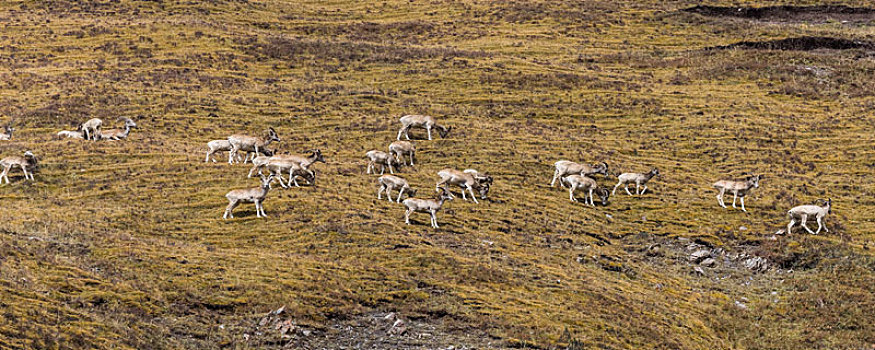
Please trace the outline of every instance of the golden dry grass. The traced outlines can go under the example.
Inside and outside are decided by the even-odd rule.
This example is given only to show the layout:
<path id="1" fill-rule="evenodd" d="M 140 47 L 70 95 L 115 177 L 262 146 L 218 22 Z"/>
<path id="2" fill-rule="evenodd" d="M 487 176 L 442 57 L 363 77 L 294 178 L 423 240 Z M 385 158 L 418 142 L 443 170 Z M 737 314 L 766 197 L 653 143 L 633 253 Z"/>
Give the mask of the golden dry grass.
<path id="1" fill-rule="evenodd" d="M 498 347 L 559 347 L 574 343 L 586 348 L 861 348 L 873 345 L 873 206 L 873 60 L 866 50 L 767 51 L 703 49 L 735 42 L 809 36 L 872 39 L 872 22 L 766 23 L 682 13 L 693 1 L 658 2 L 304 1 L 59 1 L 0 2 L 0 111 L 19 128 L 14 141 L 0 144 L 3 157 L 32 149 L 43 162 L 34 184 L 14 176 L 12 185 L 0 187 L 3 221 L 0 242 L 0 346 L 12 348 L 143 348 L 268 347 L 281 345 L 242 338 L 262 314 L 285 304 L 292 319 L 330 339 L 329 326 L 374 311 L 391 311 L 436 325 L 448 337 L 431 345 L 449 345 L 456 335 L 480 329 L 486 336 L 471 345 Z M 396 137 L 400 114 L 429 113 L 455 128 L 448 138 L 418 142 L 418 166 L 400 171 L 425 196 L 443 167 L 474 168 L 496 176 L 489 202 L 449 202 L 438 215 L 441 229 L 430 229 L 424 213 L 405 226 L 402 205 L 376 200 L 376 177 L 364 175 L 365 151 L 384 148 Z M 252 204 L 238 207 L 235 220 L 221 221 L 227 190 L 257 185 L 245 166 L 203 162 L 206 142 L 238 132 L 258 134 L 270 125 L 281 134 L 280 151 L 322 148 L 329 162 L 317 164 L 317 186 L 272 191 L 264 205 L 269 219 L 256 219 Z M 656 166 L 662 174 L 641 199 L 618 194 L 607 207 L 591 208 L 569 202 L 565 191 L 548 187 L 552 163 L 560 159 L 609 162 L 613 171 L 643 171 Z M 777 268 L 764 274 L 725 266 L 695 276 L 682 248 L 688 241 L 769 258 Z M 95 143 L 52 138 L 93 114 L 116 126 L 117 115 L 143 115 L 128 141 Z M 786 209 L 830 196 L 835 204 L 828 234 L 769 237 L 786 223 Z M 747 198 L 748 213 L 718 208 L 710 183 L 748 171 L 766 174 L 762 186 Z M 674 249 L 653 258 L 640 251 L 656 241 Z"/>

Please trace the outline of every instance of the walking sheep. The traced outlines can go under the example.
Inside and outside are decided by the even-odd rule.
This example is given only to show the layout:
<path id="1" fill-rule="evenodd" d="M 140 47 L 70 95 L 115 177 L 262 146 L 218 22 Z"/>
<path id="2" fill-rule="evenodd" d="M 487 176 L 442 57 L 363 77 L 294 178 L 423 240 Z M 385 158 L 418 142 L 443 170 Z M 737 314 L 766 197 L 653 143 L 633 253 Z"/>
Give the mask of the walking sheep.
<path id="1" fill-rule="evenodd" d="M 399 190 L 396 202 L 401 202 L 401 198 L 405 191 L 408 193 L 408 197 L 413 197 L 417 191 L 411 188 L 409 184 L 405 179 L 392 175 L 382 175 L 378 180 L 380 187 L 378 191 L 378 199 L 381 199 L 381 196 L 384 190 L 387 196 L 387 200 L 392 201 L 391 194 L 391 190 Z"/>
<path id="2" fill-rule="evenodd" d="M 812 234 L 818 234 L 822 229 L 828 233 L 829 231 L 823 221 L 825 219 L 826 215 L 831 213 L 831 199 L 827 199 L 824 206 L 812 205 L 805 205 L 794 207 L 788 211 L 790 222 L 787 227 L 787 234 L 790 234 L 793 226 L 797 221 L 795 220 L 800 220 L 800 225 L 807 231 Z M 806 222 L 808 218 L 813 216 L 815 217 L 818 225 L 816 232 L 807 227 Z"/>
<path id="3" fill-rule="evenodd" d="M 262 181 L 260 187 L 233 190 L 227 193 L 226 198 L 230 201 L 223 215 L 223 219 L 234 218 L 232 211 L 235 208 L 242 202 L 250 202 L 255 204 L 257 217 L 266 217 L 263 207 L 263 202 L 267 195 L 270 188 L 270 184 L 273 180 L 273 176 L 269 176 L 267 177 L 261 176 Z"/>
<path id="4" fill-rule="evenodd" d="M 238 151 L 253 152 L 257 155 L 258 153 L 262 153 L 261 150 L 265 148 L 272 142 L 282 142 L 275 130 L 272 127 L 267 130 L 264 133 L 261 137 L 257 137 L 238 134 L 230 136 L 228 140 L 231 145 L 231 149 L 229 155 L 229 164 L 233 164 L 234 156 Z M 244 163 L 248 160 L 244 159 Z"/>
<path id="5" fill-rule="evenodd" d="M 659 170 L 655 168 L 647 173 L 624 173 L 618 176 L 618 183 L 614 187 L 611 193 L 612 196 L 615 195 L 616 189 L 623 184 L 625 190 L 630 196 L 632 195 L 628 188 L 628 184 L 633 183 L 636 185 L 636 195 L 643 195 L 647 189 L 647 182 L 655 176 L 659 175 Z M 641 186 L 643 186 L 643 190 L 639 190 Z"/>
<path id="6" fill-rule="evenodd" d="M 403 205 L 407 208 L 405 215 L 405 223 L 410 225 L 410 215 L 414 212 L 426 212 L 430 214 L 431 218 L 431 226 L 434 228 L 439 228 L 436 217 L 436 212 L 440 210 L 445 201 L 453 200 L 453 196 L 445 188 L 441 188 L 439 197 L 436 199 L 430 199 L 408 198 L 403 201 Z"/>
<path id="7" fill-rule="evenodd" d="M 600 196 L 600 198 L 602 205 L 607 205 L 610 192 L 606 189 L 599 186 L 595 180 L 589 177 L 581 175 L 569 175 L 560 180 L 569 186 L 569 194 L 571 202 L 578 202 L 578 199 L 574 195 L 575 191 L 579 189 L 587 192 L 585 196 L 584 204 L 587 204 L 591 206 L 595 206 L 593 197 L 594 193 Z"/>
<path id="8" fill-rule="evenodd" d="M 759 187 L 759 181 L 765 176 L 759 175 L 752 175 L 754 176 L 749 176 L 743 180 L 739 181 L 729 180 L 722 180 L 713 184 L 713 187 L 717 188 L 720 192 L 717 196 L 718 202 L 721 207 L 726 208 L 726 206 L 723 200 L 723 196 L 726 191 L 732 192 L 734 196 L 732 206 L 736 209 L 736 199 L 740 197 L 741 209 L 746 212 L 744 201 L 744 198 L 751 189 Z"/>
<path id="9" fill-rule="evenodd" d="M 3 169 L 0 175 L 0 185 L 5 180 L 8 185 L 10 182 L 8 175 L 9 170 L 17 166 L 21 168 L 24 174 L 26 180 L 34 181 L 33 173 L 37 165 L 37 160 L 31 151 L 26 151 L 23 156 L 11 156 L 0 159 L 0 165 Z M 27 171 L 30 170 L 30 173 Z"/>
<path id="10" fill-rule="evenodd" d="M 557 180 L 566 176 L 576 174 L 587 176 L 598 174 L 601 174 L 607 177 L 608 164 L 604 162 L 598 164 L 588 165 L 565 160 L 561 160 L 554 163 L 555 169 L 553 179 L 551 182 L 550 186 L 554 187 Z M 564 187 L 563 182 L 560 180 L 560 186 Z"/>

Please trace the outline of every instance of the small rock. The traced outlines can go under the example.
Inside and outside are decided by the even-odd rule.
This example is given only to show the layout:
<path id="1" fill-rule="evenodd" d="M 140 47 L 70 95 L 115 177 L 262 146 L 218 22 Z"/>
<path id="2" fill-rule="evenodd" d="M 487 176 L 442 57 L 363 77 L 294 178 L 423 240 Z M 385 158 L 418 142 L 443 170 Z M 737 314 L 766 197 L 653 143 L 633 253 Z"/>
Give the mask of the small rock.
<path id="1" fill-rule="evenodd" d="M 283 313 L 285 309 L 285 306 L 283 306 L 273 312 L 274 315 L 279 315 Z"/>
<path id="2" fill-rule="evenodd" d="M 705 274 L 704 270 L 700 267 L 696 266 L 695 268 L 694 266 L 694 273 L 698 275 L 704 276 Z"/>
<path id="3" fill-rule="evenodd" d="M 761 272 L 767 271 L 769 268 L 767 260 L 761 257 L 754 256 L 746 259 L 743 261 L 742 265 L 746 268 L 754 271 Z"/>
<path id="4" fill-rule="evenodd" d="M 218 328 L 223 330 L 225 329 L 225 325 L 221 324 L 223 325 L 219 325 Z"/>
<path id="5" fill-rule="evenodd" d="M 610 214 L 605 214 L 606 218 L 611 219 L 614 217 Z"/>
<path id="6" fill-rule="evenodd" d="M 303 336 L 308 337 L 313 334 L 311 330 L 304 329 L 306 330 L 302 330 L 301 333 Z"/>
<path id="7" fill-rule="evenodd" d="M 396 314 L 393 312 L 390 313 L 383 317 L 383 320 L 388 321 L 394 321 L 396 318 Z"/>
<path id="8" fill-rule="evenodd" d="M 707 258 L 711 258 L 711 253 L 709 250 L 705 249 L 701 249 L 696 251 L 690 255 L 690 260 L 697 263 Z"/>
<path id="9" fill-rule="evenodd" d="M 736 306 L 741 309 L 748 309 L 748 306 L 745 304 L 739 301 L 735 301 L 735 306 Z"/>
<path id="10" fill-rule="evenodd" d="M 781 229 L 777 231 L 776 230 L 775 235 L 781 235 L 785 234 L 785 230 Z"/>
<path id="11" fill-rule="evenodd" d="M 394 322 L 394 323 L 387 333 L 392 334 L 394 334 L 401 335 L 405 333 L 407 329 L 406 324 L 403 320 L 399 319 Z"/>
<path id="12" fill-rule="evenodd" d="M 713 267 L 716 265 L 716 261 L 712 258 L 706 258 L 699 264 L 706 267 Z"/>
<path id="13" fill-rule="evenodd" d="M 747 229 L 747 227 L 745 226 L 740 226 L 739 229 L 741 231 L 746 231 Z"/>

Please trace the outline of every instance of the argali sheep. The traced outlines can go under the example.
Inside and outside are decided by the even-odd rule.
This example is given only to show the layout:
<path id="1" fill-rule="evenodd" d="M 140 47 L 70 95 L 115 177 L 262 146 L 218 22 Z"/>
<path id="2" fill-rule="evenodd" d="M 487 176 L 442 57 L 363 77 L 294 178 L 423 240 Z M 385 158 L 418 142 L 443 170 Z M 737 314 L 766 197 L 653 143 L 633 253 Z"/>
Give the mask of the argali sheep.
<path id="1" fill-rule="evenodd" d="M 385 191 L 387 198 L 387 200 L 392 201 L 391 194 L 391 190 L 398 190 L 398 194 L 396 202 L 401 202 L 401 198 L 406 190 L 408 197 L 413 197 L 417 191 L 411 188 L 409 184 L 405 179 L 392 175 L 382 175 L 378 180 L 380 187 L 378 191 L 378 199 L 381 199 L 381 194 Z"/>
<path id="2" fill-rule="evenodd" d="M 713 184 L 714 187 L 720 190 L 719 194 L 717 195 L 718 203 L 721 207 L 726 208 L 726 206 L 723 200 L 723 196 L 726 190 L 734 194 L 732 206 L 736 209 L 736 199 L 740 197 L 741 209 L 746 212 L 744 201 L 744 198 L 751 189 L 759 187 L 759 181 L 765 176 L 759 175 L 752 175 L 754 176 L 749 176 L 743 180 L 739 181 L 733 180 L 722 180 Z"/>
<path id="3" fill-rule="evenodd" d="M 439 197 L 436 199 L 430 199 L 408 198 L 402 202 L 407 209 L 405 215 L 405 223 L 410 225 L 410 215 L 414 212 L 426 212 L 430 214 L 431 218 L 431 226 L 434 228 L 439 228 L 436 217 L 436 212 L 440 210 L 445 201 L 453 200 L 453 196 L 445 188 L 441 188 Z"/>
<path id="4" fill-rule="evenodd" d="M 242 202 L 250 202 L 255 204 L 257 217 L 266 217 L 263 207 L 263 202 L 267 195 L 270 188 L 270 184 L 273 180 L 273 176 L 269 176 L 267 177 L 261 176 L 261 186 L 252 188 L 231 190 L 225 195 L 229 202 L 222 219 L 232 218 L 234 217 L 232 211 L 235 208 Z"/>
<path id="5" fill-rule="evenodd" d="M 309 185 L 315 185 L 315 172 L 294 161 L 287 159 L 276 159 L 267 163 L 266 167 L 272 176 L 276 176 L 283 188 L 289 188 L 293 183 L 295 187 L 300 187 L 297 181 L 297 177 L 301 177 L 308 182 Z M 289 174 L 288 184 L 283 182 L 282 174 L 288 172 Z"/>
<path id="6" fill-rule="evenodd" d="M 571 202 L 578 202 L 578 199 L 574 195 L 575 191 L 579 189 L 585 191 L 586 191 L 584 204 L 587 204 L 595 207 L 593 195 L 595 194 L 599 195 L 602 205 L 607 205 L 610 193 L 606 188 L 600 187 L 594 179 L 583 175 L 569 175 L 559 180 L 569 186 L 569 194 Z"/>
<path id="7" fill-rule="evenodd" d="M 211 159 L 215 163 L 216 161 L 213 154 L 224 151 L 230 152 L 232 148 L 230 141 L 226 140 L 212 140 L 207 143 L 208 150 L 206 154 L 205 162 L 209 162 Z M 236 155 L 237 161 L 239 161 L 239 155 Z"/>
<path id="8" fill-rule="evenodd" d="M 229 155 L 229 164 L 233 164 L 234 156 L 238 151 L 253 152 L 257 155 L 258 153 L 272 142 L 282 142 L 275 130 L 271 127 L 260 137 L 237 134 L 230 136 L 228 139 L 231 145 L 231 149 Z M 245 158 L 244 163 L 247 161 Z"/>
<path id="9" fill-rule="evenodd" d="M 467 200 L 465 192 L 467 190 L 471 195 L 471 197 L 475 203 L 479 203 L 473 191 L 476 189 L 480 194 L 481 199 L 486 199 L 491 185 L 493 181 L 492 177 L 487 175 L 481 174 L 471 169 L 464 171 L 460 171 L 450 168 L 441 170 L 437 174 L 441 179 L 434 188 L 439 189 L 443 186 L 448 185 L 456 185 L 462 188 L 462 196 L 464 200 Z M 447 191 L 452 196 L 448 188 Z"/>
<path id="10" fill-rule="evenodd" d="M 3 133 L 0 133 L 0 140 L 5 141 L 12 140 L 15 129 L 13 128 L 9 125 L 5 126 L 4 125 L 4 129 Z"/>
<path id="11" fill-rule="evenodd" d="M 102 119 L 96 118 L 92 118 L 83 123 L 79 126 L 78 130 L 84 133 L 86 140 L 97 140 L 100 132 L 100 129 L 103 123 Z"/>
<path id="12" fill-rule="evenodd" d="M 412 142 L 408 141 L 394 141 L 389 146 L 389 152 L 393 154 L 399 163 L 406 166 L 407 162 L 403 160 L 405 155 L 409 156 L 410 161 L 409 165 L 414 166 L 415 146 Z"/>
<path id="13" fill-rule="evenodd" d="M 72 131 L 64 130 L 57 133 L 57 138 L 60 139 L 67 138 L 80 139 L 84 139 L 85 137 L 84 133 L 81 131 Z"/>
<path id="14" fill-rule="evenodd" d="M 644 173 L 624 173 L 618 176 L 618 183 L 614 187 L 611 193 L 612 196 L 615 195 L 616 189 L 623 184 L 625 190 L 630 196 L 632 195 L 628 188 L 629 183 L 634 183 L 636 187 L 636 195 L 643 195 L 647 189 L 647 182 L 651 180 L 654 177 L 659 175 L 658 169 L 654 168 L 650 172 Z M 643 190 L 639 188 L 643 185 Z"/>
<path id="15" fill-rule="evenodd" d="M 103 140 L 121 140 L 127 138 L 132 128 L 137 128 L 137 124 L 131 119 L 127 117 L 120 117 L 119 120 L 124 121 L 124 129 L 116 129 L 102 130 L 98 131 L 98 139 Z"/>
<path id="16" fill-rule="evenodd" d="M 3 169 L 0 175 L 0 184 L 5 180 L 8 185 L 10 182 L 8 175 L 9 170 L 17 166 L 21 168 L 24 174 L 26 180 L 34 181 L 33 173 L 37 165 L 37 160 L 31 151 L 26 151 L 23 156 L 10 156 L 0 159 L 0 165 Z"/>
<path id="17" fill-rule="evenodd" d="M 829 231 L 823 221 L 825 219 L 826 215 L 831 213 L 831 198 L 826 200 L 825 205 L 821 206 L 817 205 L 804 205 L 795 207 L 789 210 L 788 214 L 790 221 L 787 227 L 787 234 L 790 234 L 793 226 L 797 221 L 795 220 L 800 220 L 800 225 L 807 231 L 812 234 L 819 234 L 822 228 L 827 234 Z M 818 225 L 817 231 L 812 231 L 806 224 L 806 222 L 809 217 L 815 217 Z"/>
<path id="18" fill-rule="evenodd" d="M 447 127 L 439 125 L 434 117 L 423 115 L 406 115 L 399 118 L 402 125 L 397 136 L 397 140 L 401 140 L 401 136 L 403 133 L 407 140 L 410 140 L 409 135 L 409 129 L 414 127 L 427 129 L 428 140 L 432 140 L 432 129 L 434 128 L 438 129 L 440 135 L 443 139 L 451 131 L 452 127 Z"/>
<path id="19" fill-rule="evenodd" d="M 555 172 L 550 186 L 554 187 L 557 180 L 563 177 L 576 174 L 586 176 L 601 174 L 607 177 L 608 171 L 608 164 L 604 162 L 598 164 L 588 165 L 565 160 L 561 160 L 554 163 Z M 563 182 L 560 180 L 560 186 L 563 187 Z"/>
<path id="20" fill-rule="evenodd" d="M 306 156 L 300 155 L 283 155 L 275 154 L 271 157 L 267 158 L 257 158 L 252 161 L 253 166 L 247 176 L 250 177 L 257 173 L 257 174 L 261 174 L 261 169 L 266 166 L 272 161 L 286 161 L 296 163 L 300 165 L 305 169 L 309 169 L 310 166 L 316 162 L 326 162 L 320 149 L 314 149 L 305 151 L 301 153 L 310 153 Z"/>
<path id="21" fill-rule="evenodd" d="M 368 162 L 367 169 L 366 173 L 369 174 L 373 171 L 374 174 L 376 174 L 376 165 L 381 165 L 381 170 L 380 175 L 384 174 L 386 168 L 387 166 L 391 174 L 394 174 L 394 170 L 393 166 L 398 164 L 397 160 L 391 155 L 389 153 L 377 150 L 371 150 L 366 153 L 366 157 L 369 161 Z"/>

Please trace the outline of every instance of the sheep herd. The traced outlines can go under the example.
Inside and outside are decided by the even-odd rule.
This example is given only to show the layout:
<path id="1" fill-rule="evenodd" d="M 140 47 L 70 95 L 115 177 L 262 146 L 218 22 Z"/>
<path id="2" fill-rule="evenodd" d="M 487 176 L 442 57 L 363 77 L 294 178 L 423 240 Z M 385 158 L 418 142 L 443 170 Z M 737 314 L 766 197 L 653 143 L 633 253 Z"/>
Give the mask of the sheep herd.
<path id="1" fill-rule="evenodd" d="M 404 178 L 394 175 L 399 165 L 414 165 L 416 147 L 409 137 L 410 128 L 425 128 L 428 141 L 433 139 L 432 130 L 436 130 L 441 137 L 446 137 L 453 128 L 438 124 L 434 117 L 423 115 L 406 115 L 400 118 L 401 127 L 396 140 L 388 146 L 388 151 L 372 150 L 364 154 L 367 161 L 367 174 L 376 173 L 380 167 L 377 198 L 381 199 L 384 192 L 388 201 L 393 201 L 392 191 L 397 191 L 396 201 L 406 206 L 405 223 L 410 225 L 410 215 L 416 211 L 430 214 L 432 228 L 439 228 L 436 215 L 445 202 L 456 198 L 448 187 L 458 186 L 465 201 L 469 195 L 476 204 L 478 198 L 485 199 L 494 180 L 492 176 L 470 169 L 460 170 L 449 168 L 437 172 L 440 179 L 435 186 L 436 198 L 414 198 L 417 192 Z M 284 189 L 293 186 L 299 187 L 298 177 L 310 185 L 315 185 L 316 173 L 309 168 L 316 162 L 326 162 L 319 148 L 305 151 L 305 155 L 281 154 L 267 148 L 273 142 L 281 142 L 279 135 L 272 127 L 259 136 L 235 134 L 224 140 L 208 141 L 205 162 L 216 162 L 215 153 L 228 152 L 228 164 L 251 162 L 252 166 L 247 177 L 257 175 L 262 179 L 259 187 L 231 190 L 225 196 L 229 202 L 222 219 L 234 218 L 232 212 L 239 204 L 248 202 L 255 204 L 257 217 L 266 217 L 263 205 L 273 182 L 277 180 Z M 608 200 L 621 185 L 630 197 L 629 185 L 635 184 L 635 195 L 642 195 L 648 190 L 647 183 L 661 173 L 655 168 L 645 173 L 624 173 L 617 176 L 618 182 L 611 191 L 599 185 L 594 175 L 610 176 L 607 163 L 585 164 L 562 160 L 554 163 L 554 173 L 550 186 L 554 187 L 557 181 L 561 187 L 568 187 L 571 202 L 579 202 L 575 194 L 579 190 L 584 193 L 584 204 L 595 206 L 595 196 L 598 196 L 602 205 L 608 205 Z M 74 131 L 61 131 L 56 134 L 59 139 L 70 138 L 97 141 L 126 139 L 137 124 L 129 117 L 118 117 L 124 127 L 116 129 L 102 129 L 103 121 L 97 118 L 88 119 Z M 791 233 L 792 227 L 797 223 L 810 233 L 817 234 L 822 230 L 829 232 L 823 222 L 827 214 L 831 213 L 831 199 L 826 199 L 822 205 L 800 205 L 788 211 L 789 222 L 786 233 Z M 727 192 L 733 195 L 733 209 L 739 199 L 741 210 L 746 212 L 744 198 L 750 191 L 759 187 L 763 175 L 751 175 L 741 180 L 722 180 L 712 184 L 719 192 L 716 198 L 720 207 L 727 208 L 722 198 Z M 9 184 L 8 172 L 16 167 L 22 170 L 25 180 L 34 181 L 34 172 L 38 163 L 36 156 L 29 150 L 21 156 L 16 155 L 0 158 L 0 184 Z M 12 140 L 15 129 L 7 124 L 0 135 L 0 141 Z M 819 226 L 815 232 L 807 226 L 808 218 L 814 218 Z M 246 152 L 242 160 L 238 154 Z M 284 181 L 283 174 L 288 174 L 288 179 Z M 400 201 L 406 192 L 407 198 Z M 262 173 L 268 171 L 267 177 Z"/>

